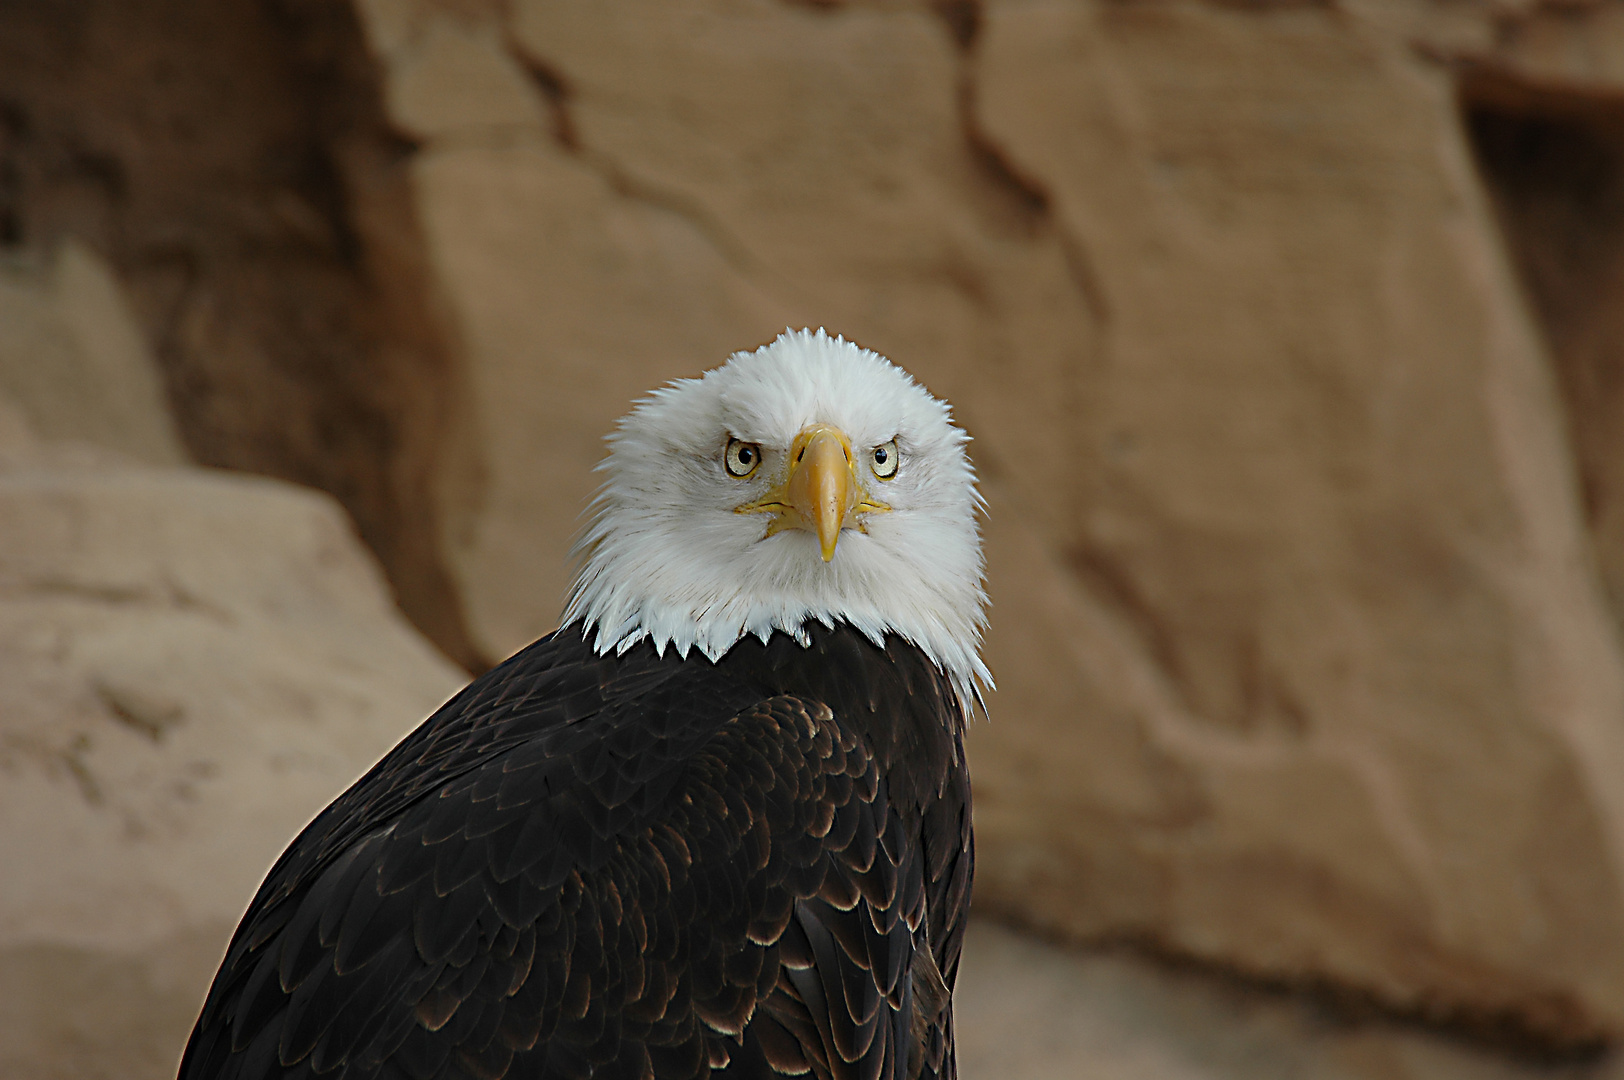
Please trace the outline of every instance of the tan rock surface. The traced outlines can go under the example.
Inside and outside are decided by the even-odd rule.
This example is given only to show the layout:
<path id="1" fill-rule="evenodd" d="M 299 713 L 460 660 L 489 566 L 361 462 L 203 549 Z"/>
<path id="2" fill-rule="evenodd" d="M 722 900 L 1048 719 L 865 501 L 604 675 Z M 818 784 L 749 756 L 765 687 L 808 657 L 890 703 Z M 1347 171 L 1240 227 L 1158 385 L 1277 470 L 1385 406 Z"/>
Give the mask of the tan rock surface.
<path id="1" fill-rule="evenodd" d="M 169 413 L 156 365 L 121 287 L 105 261 L 77 241 L 64 241 L 50 258 L 15 256 L 0 268 L 0 393 L 10 397 L 37 432 L 48 438 L 87 440 L 153 464 L 180 464 L 186 460 Z"/>
<path id="2" fill-rule="evenodd" d="M 444 541 L 475 639 L 494 658 L 552 627 L 567 578 L 562 563 L 606 428 L 634 394 L 795 324 L 826 325 L 890 354 L 956 403 L 993 485 L 994 722 L 974 732 L 985 902 L 1078 938 L 1131 938 L 1263 977 L 1333 982 L 1415 1015 L 1515 1026 L 1558 1041 L 1624 1031 L 1624 668 L 1579 511 L 1560 402 L 1463 138 L 1451 76 L 1389 11 L 1061 2 L 954 5 L 631 4 L 614 19 L 584 1 L 485 5 L 369 0 L 361 7 L 388 80 L 391 121 L 423 142 L 414 181 L 435 267 L 462 331 L 469 402 L 443 475 Z"/>
<path id="3" fill-rule="evenodd" d="M 155 469 L 112 461 L 91 451 L 25 447 L 15 408 L 0 420 L 0 849 L 0 1073 L 17 1080 L 169 1077 L 231 929 L 270 863 L 302 824 L 455 689 L 462 677 L 403 622 L 342 512 L 327 497 L 276 482 L 189 469 Z"/>
<path id="4" fill-rule="evenodd" d="M 8 262 L 20 252 L 49 252 L 67 238 L 103 256 L 115 268 L 162 373 L 188 455 L 198 463 L 268 475 L 326 491 L 341 502 L 384 567 L 403 609 L 450 657 L 473 667 L 480 661 L 461 630 L 459 601 L 442 569 L 427 488 L 441 451 L 440 434 L 457 398 L 438 295 L 430 285 L 409 180 L 410 146 L 384 123 L 380 83 L 351 3 L 236 0 L 200 5 L 188 0 L 81 0 L 70 4 L 11 4 L 0 10 L 0 174 L 0 245 Z"/>
<path id="5" fill-rule="evenodd" d="M 984 897 L 1076 935 L 1126 934 L 1251 971 L 1338 980 L 1425 1015 L 1505 1016 L 1557 1036 L 1624 1025 L 1624 784 L 1624 678 L 1578 514 L 1556 395 L 1472 175 L 1448 81 L 1418 65 L 1403 44 L 1354 33 L 1331 15 L 1297 10 L 1263 18 L 1196 4 L 1144 11 L 1070 4 L 1021 4 L 990 10 L 977 69 L 981 121 L 1021 170 L 1054 193 L 1057 215 L 1099 259 L 1111 361 L 1092 388 L 1104 416 L 1100 482 L 1052 587 L 1006 578 L 1005 590 L 1039 590 L 1050 607 L 1070 570 L 1078 610 L 1098 603 L 1127 644 L 1113 667 L 1073 636 L 1083 682 L 977 739 L 978 793 L 989 861 Z M 1103 716 L 1126 717 L 1140 751 L 1110 755 L 1138 784 L 1066 783 L 1067 767 L 1128 739 L 1099 736 Z M 1007 686 L 1037 687 L 1024 647 L 1001 650 Z M 1038 746 L 1054 748 L 1039 786 L 1026 771 Z"/>
<path id="6" fill-rule="evenodd" d="M 387 100 L 400 127 L 425 143 L 413 166 L 426 239 L 465 343 L 467 406 L 461 427 L 461 451 L 448 452 L 437 499 L 446 509 L 440 542 L 460 591 L 473 641 L 490 659 L 499 659 L 555 626 L 567 585 L 569 543 L 595 482 L 591 469 L 602 456 L 602 437 L 632 398 L 674 375 L 697 372 L 735 347 L 772 336 L 785 316 L 728 261 L 692 220 L 656 202 L 627 196 L 616 176 L 560 144 L 549 103 L 504 44 L 500 28 L 401 0 L 366 0 L 369 30 L 389 73 Z"/>
<path id="7" fill-rule="evenodd" d="M 1420 1028 L 1369 1018 L 1349 1021 L 1313 1002 L 1250 988 L 1194 971 L 1151 963 L 1120 952 L 1092 952 L 1063 948 L 984 920 L 971 923 L 955 1003 L 960 1073 L 964 1080 L 1515 1080 L 1615 1080 L 1624 1074 L 1624 1062 L 1614 1059 L 1546 1063 L 1497 1054 Z"/>

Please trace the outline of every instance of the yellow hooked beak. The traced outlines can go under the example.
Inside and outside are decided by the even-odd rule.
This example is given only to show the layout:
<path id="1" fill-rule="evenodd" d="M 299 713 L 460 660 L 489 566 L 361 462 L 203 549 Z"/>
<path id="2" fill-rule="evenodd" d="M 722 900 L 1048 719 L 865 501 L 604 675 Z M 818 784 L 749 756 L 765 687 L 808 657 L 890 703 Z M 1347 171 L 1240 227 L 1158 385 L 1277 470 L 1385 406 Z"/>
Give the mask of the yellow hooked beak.
<path id="1" fill-rule="evenodd" d="M 858 514 L 891 509 L 887 506 L 866 497 L 848 437 L 837 428 L 816 424 L 799 433 L 789 449 L 787 474 L 782 482 L 759 499 L 735 509 L 739 513 L 768 513 L 773 516 L 766 533 L 767 537 L 788 529 L 803 529 L 817 534 L 824 562 L 832 561 L 842 529 L 850 527 L 864 530 Z"/>

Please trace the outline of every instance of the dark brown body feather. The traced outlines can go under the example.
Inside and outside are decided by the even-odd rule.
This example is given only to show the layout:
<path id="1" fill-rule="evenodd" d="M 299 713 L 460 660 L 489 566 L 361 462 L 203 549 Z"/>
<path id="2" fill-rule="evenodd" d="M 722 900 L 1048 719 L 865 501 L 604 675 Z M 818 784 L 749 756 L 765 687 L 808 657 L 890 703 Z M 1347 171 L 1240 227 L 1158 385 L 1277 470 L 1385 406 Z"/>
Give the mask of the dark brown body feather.
<path id="1" fill-rule="evenodd" d="M 892 637 L 883 651 L 849 628 L 813 628 L 809 647 L 783 636 L 739 642 L 719 663 L 638 646 L 621 656 L 597 657 L 572 627 L 533 644 L 453 698 L 316 819 L 277 861 L 238 928 L 186 1049 L 181 1080 L 293 1077 L 752 1078 L 802 1074 L 829 1080 L 955 1076 L 950 992 L 956 975 L 973 863 L 968 779 L 962 759 L 962 713 L 948 680 L 916 649 Z"/>

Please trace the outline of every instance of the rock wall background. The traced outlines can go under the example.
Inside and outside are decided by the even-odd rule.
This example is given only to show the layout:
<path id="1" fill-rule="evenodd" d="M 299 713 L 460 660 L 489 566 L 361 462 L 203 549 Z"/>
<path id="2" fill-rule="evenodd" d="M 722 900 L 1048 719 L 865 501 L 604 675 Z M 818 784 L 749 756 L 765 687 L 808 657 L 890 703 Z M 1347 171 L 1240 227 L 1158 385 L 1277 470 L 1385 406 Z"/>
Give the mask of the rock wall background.
<path id="1" fill-rule="evenodd" d="M 296 824 L 430 708 L 456 678 L 400 621 L 330 503 L 194 465 L 266 475 L 327 491 L 348 513 L 404 615 L 448 658 L 475 670 L 553 628 L 567 581 L 566 553 L 607 429 L 635 395 L 798 325 L 823 325 L 888 354 L 956 404 L 986 483 L 996 698 L 972 742 L 981 861 L 976 910 L 1080 946 L 1119 949 L 1232 985 L 1271 987 L 1492 1050 L 1302 1051 L 1322 1075 L 1437 1075 L 1537 1068 L 1493 1053 L 1590 1054 L 1624 1036 L 1624 5 L 1617 0 L 1227 4 L 1200 0 L 590 3 L 571 0 L 51 1 L 0 6 L 0 389 L 15 436 L 0 531 L 0 665 L 11 664 L 1 757 L 0 849 L 9 851 L 0 948 L 132 956 L 184 928 L 201 958 Z M 105 896 L 80 870 L 143 859 L 149 831 L 85 795 L 96 723 L 152 743 L 153 765 L 95 782 L 135 799 L 170 783 L 158 875 L 193 871 L 233 831 L 226 772 L 255 766 L 291 721 L 320 767 L 272 801 L 196 913 L 178 898 L 146 929 L 88 931 L 90 908 L 46 925 L 27 913 L 61 895 Z M 299 610 L 218 615 L 318 565 Z M 202 652 L 167 606 L 225 618 L 238 645 Z M 36 595 L 80 578 L 79 558 L 147 583 L 67 585 L 60 611 Z M 139 707 L 102 691 L 101 657 L 144 680 Z M 166 583 L 237 553 L 240 568 L 177 592 Z M 1142 1075 L 1232 1075 L 1176 1068 L 1151 1053 Z M 210 717 L 176 731 L 123 715 Z M 300 649 L 268 644 L 294 618 Z"/>

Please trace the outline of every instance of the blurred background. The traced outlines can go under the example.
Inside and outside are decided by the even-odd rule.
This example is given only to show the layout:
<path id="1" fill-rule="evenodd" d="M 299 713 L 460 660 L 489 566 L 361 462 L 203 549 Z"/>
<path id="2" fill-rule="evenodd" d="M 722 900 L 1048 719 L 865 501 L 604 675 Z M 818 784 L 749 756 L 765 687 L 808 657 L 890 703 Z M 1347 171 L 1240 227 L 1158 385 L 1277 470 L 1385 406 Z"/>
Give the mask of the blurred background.
<path id="1" fill-rule="evenodd" d="M 958 1010 L 964 1078 L 1624 1078 L 1624 783 L 1624 0 L 209 0 L 0 0 L 0 1076 L 146 1079 L 169 1076 L 228 934 L 266 867 L 301 824 L 463 681 L 554 626 L 568 580 L 567 550 L 609 427 L 636 395 L 798 326 L 824 326 L 890 356 L 955 405 L 985 484 L 996 696 L 971 736 L 980 868 Z"/>

